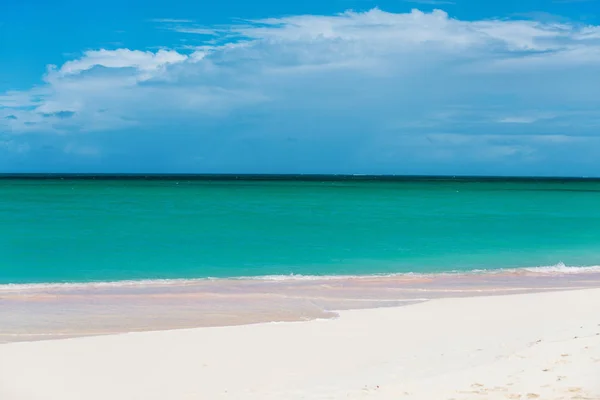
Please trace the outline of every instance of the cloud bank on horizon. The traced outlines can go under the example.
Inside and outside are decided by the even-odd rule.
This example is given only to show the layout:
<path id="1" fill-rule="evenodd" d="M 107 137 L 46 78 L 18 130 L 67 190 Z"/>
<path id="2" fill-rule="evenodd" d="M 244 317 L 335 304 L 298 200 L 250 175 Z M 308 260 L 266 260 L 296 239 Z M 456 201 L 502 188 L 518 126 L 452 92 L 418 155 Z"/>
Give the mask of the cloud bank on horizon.
<path id="1" fill-rule="evenodd" d="M 0 92 L 0 168 L 7 171 L 92 171 L 324 173 L 391 173 L 567 175 L 600 175 L 600 26 L 523 19 L 457 20 L 443 11 L 395 13 L 375 9 L 365 12 L 346 12 L 336 15 L 301 15 L 240 22 L 225 26 L 199 26 L 188 20 L 165 19 L 154 21 L 163 29 L 203 38 L 204 45 L 153 49 L 91 49 L 59 66 L 49 66 L 40 84 L 27 90 Z"/>

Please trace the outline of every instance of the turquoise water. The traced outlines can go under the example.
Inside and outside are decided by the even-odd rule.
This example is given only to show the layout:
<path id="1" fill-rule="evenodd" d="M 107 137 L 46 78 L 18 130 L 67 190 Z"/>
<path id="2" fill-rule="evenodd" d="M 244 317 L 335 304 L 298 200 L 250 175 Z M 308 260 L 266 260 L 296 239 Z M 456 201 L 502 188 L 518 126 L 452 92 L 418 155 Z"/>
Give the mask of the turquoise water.
<path id="1" fill-rule="evenodd" d="M 458 271 L 545 266 L 563 263 L 569 266 L 600 265 L 600 181 L 487 181 L 467 180 L 347 181 L 223 181 L 177 180 L 0 180 L 0 283 L 72 282 L 278 275 L 339 275 Z"/>

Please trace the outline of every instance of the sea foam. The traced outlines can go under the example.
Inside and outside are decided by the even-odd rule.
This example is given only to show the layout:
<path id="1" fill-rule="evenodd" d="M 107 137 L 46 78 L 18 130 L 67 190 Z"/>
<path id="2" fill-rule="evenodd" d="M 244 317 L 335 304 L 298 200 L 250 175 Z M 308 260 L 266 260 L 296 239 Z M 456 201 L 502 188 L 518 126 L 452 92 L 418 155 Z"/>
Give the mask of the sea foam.
<path id="1" fill-rule="evenodd" d="M 322 281 L 356 279 L 367 279 L 393 277 L 423 277 L 473 275 L 480 275 L 484 274 L 495 275 L 503 274 L 553 276 L 600 273 L 600 265 L 586 266 L 568 266 L 561 262 L 555 265 L 531 267 L 498 269 L 478 269 L 462 271 L 458 270 L 430 273 L 417 273 L 413 272 L 380 274 L 350 275 L 303 275 L 299 274 L 229 277 L 217 278 L 213 277 L 186 279 L 156 279 L 109 281 L 76 282 L 18 283 L 0 284 L 0 292 L 60 289 L 96 289 L 126 287 L 143 287 L 177 285 L 191 285 L 211 281 L 257 281 L 268 282 L 309 281 Z"/>

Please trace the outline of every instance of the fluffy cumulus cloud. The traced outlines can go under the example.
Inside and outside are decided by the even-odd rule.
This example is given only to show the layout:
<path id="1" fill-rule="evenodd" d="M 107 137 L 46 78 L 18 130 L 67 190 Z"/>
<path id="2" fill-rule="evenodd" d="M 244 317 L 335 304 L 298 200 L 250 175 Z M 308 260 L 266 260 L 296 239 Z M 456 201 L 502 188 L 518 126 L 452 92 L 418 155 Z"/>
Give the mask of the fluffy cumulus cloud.
<path id="1" fill-rule="evenodd" d="M 196 47 L 153 51 L 126 49 L 88 51 L 61 66 L 49 66 L 41 84 L 31 89 L 0 94 L 0 128 L 4 133 L 4 151 L 29 152 L 32 138 L 55 136 L 67 155 L 100 157 L 107 148 L 114 158 L 134 150 L 146 154 L 153 163 L 168 170 L 280 172 L 488 173 L 578 173 L 594 166 L 600 155 L 600 26 L 520 20 L 460 21 L 441 11 L 395 14 L 376 9 L 362 13 L 348 12 L 333 16 L 304 15 L 249 21 L 229 26 L 205 27 L 186 20 L 159 20 L 164 27 L 204 42 Z M 566 158 L 572 169 L 564 169 Z M 76 146 L 73 140 L 87 141 Z"/>

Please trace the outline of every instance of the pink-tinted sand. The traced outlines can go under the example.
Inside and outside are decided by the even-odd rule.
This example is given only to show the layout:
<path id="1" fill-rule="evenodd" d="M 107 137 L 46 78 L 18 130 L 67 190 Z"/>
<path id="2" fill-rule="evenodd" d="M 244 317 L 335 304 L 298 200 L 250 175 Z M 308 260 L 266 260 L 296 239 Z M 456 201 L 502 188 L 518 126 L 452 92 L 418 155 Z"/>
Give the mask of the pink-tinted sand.
<path id="1" fill-rule="evenodd" d="M 399 306 L 436 298 L 481 296 L 600 287 L 600 272 L 566 273 L 541 273 L 533 271 L 517 270 L 493 273 L 376 276 L 270 279 L 229 279 L 149 282 L 137 283 L 130 282 L 107 284 L 7 286 L 0 287 L 0 342 L 27 341 L 139 331 L 249 324 L 263 322 L 294 321 L 335 317 L 338 310 Z"/>

